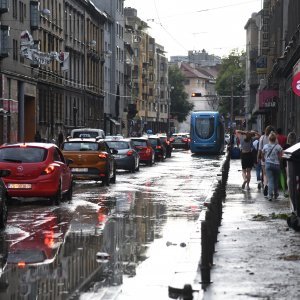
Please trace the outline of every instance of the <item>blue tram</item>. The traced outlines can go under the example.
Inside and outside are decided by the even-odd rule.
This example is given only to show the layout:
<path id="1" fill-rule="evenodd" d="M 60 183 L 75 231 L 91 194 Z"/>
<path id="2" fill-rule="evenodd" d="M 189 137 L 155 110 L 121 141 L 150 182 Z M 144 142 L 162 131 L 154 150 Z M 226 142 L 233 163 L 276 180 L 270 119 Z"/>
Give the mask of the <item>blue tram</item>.
<path id="1" fill-rule="evenodd" d="M 190 149 L 192 153 L 198 153 L 216 154 L 223 153 L 224 149 L 225 140 L 224 123 L 219 113 L 215 111 L 196 111 L 191 113 L 191 118 L 190 139 L 191 137 L 190 145 Z"/>

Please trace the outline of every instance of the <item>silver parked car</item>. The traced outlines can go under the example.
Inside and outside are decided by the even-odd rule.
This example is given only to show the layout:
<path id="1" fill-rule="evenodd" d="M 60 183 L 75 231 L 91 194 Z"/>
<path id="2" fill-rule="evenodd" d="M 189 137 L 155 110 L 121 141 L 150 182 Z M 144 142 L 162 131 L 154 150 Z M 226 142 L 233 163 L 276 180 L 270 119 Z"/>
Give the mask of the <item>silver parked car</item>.
<path id="1" fill-rule="evenodd" d="M 129 139 L 116 137 L 109 139 L 105 139 L 106 142 L 111 149 L 114 149 L 118 151 L 118 153 L 114 155 L 117 167 L 117 169 L 121 169 L 130 171 L 132 172 L 139 171 L 139 168 L 140 158 L 138 153 L 134 146 L 133 142 Z"/>

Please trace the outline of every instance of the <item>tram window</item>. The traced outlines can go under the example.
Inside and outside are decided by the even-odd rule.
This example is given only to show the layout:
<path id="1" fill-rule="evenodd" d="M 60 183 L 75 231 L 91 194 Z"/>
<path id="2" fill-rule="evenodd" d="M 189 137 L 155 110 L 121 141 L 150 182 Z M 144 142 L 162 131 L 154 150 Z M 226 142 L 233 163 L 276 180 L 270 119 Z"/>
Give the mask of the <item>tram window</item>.
<path id="1" fill-rule="evenodd" d="M 203 139 L 208 139 L 213 135 L 214 131 L 214 118 L 197 118 L 196 121 L 196 127 L 195 125 L 196 132 L 199 137 Z"/>

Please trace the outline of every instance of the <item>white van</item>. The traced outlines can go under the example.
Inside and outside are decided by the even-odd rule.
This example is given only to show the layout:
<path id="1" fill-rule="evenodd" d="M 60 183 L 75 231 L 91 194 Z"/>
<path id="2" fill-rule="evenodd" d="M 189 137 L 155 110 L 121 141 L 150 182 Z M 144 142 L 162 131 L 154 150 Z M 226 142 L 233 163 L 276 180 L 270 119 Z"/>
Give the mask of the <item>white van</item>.
<path id="1" fill-rule="evenodd" d="M 103 130 L 102 129 L 90 128 L 81 128 L 79 129 L 73 129 L 71 132 L 71 137 L 74 138 L 95 138 L 99 137 L 103 139 L 105 138 L 105 134 Z"/>

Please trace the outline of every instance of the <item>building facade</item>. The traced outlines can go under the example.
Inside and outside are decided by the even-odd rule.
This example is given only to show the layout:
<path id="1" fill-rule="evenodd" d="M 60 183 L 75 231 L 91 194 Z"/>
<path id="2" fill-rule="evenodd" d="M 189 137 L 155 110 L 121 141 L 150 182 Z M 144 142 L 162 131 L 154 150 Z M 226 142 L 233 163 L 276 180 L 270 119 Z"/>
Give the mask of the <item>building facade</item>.
<path id="1" fill-rule="evenodd" d="M 52 2 L 45 2 L 33 1 L 29 3 L 12 1 L 2 2 L 1 16 L 1 33 L 2 37 L 1 50 L 1 95 L 0 142 L 33 141 L 36 131 L 39 131 L 44 141 L 56 140 L 60 131 L 65 137 L 72 128 L 81 127 L 91 127 L 102 128 L 103 124 L 103 65 L 101 57 L 103 41 L 103 26 L 107 19 L 106 15 L 100 11 L 89 1 L 60 1 Z M 20 52 L 20 46 L 27 49 Z"/>
<path id="2" fill-rule="evenodd" d="M 140 135 L 149 130 L 156 132 L 168 132 L 169 108 L 170 104 L 168 87 L 168 63 L 163 46 L 156 43 L 154 38 L 147 33 L 148 24 L 138 17 L 136 9 L 128 7 L 124 10 L 126 21 L 126 32 L 131 38 L 133 55 L 128 57 L 128 62 L 130 62 L 131 80 L 132 91 L 130 100 L 128 100 L 128 117 L 129 131 L 131 135 Z"/>
<path id="3" fill-rule="evenodd" d="M 250 93 L 247 98 L 247 105 L 249 108 L 248 123 L 262 130 L 267 125 L 271 124 L 282 129 L 285 134 L 291 131 L 295 131 L 298 137 L 300 134 L 300 123 L 298 117 L 300 113 L 299 97 L 294 80 L 297 80 L 297 75 L 300 70 L 300 37 L 299 33 L 300 25 L 300 2 L 296 0 L 263 0 L 263 9 L 257 14 L 252 15 L 245 28 L 247 33 L 247 45 L 253 45 L 247 48 L 247 52 L 248 66 L 246 71 L 248 75 L 247 79 Z M 252 70 L 250 60 L 256 61 L 256 66 L 252 63 Z M 255 93 L 255 106 L 253 103 Z M 257 40 L 257 47 L 254 46 Z"/>

